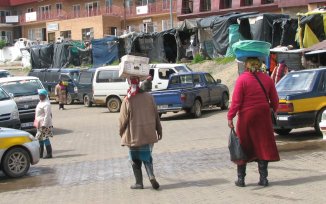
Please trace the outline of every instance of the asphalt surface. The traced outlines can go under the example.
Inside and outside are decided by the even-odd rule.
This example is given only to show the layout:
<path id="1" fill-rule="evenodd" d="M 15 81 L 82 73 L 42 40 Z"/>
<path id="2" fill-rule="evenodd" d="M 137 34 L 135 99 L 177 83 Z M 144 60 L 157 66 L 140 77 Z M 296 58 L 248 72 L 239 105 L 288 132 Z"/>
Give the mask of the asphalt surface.
<path id="1" fill-rule="evenodd" d="M 236 166 L 230 161 L 227 147 L 229 130 L 226 119 L 226 112 L 218 109 L 204 110 L 203 118 L 193 119 L 184 113 L 163 115 L 162 121 L 163 131 L 163 140 L 154 146 L 154 167 L 157 178 L 161 185 L 159 192 L 152 190 L 143 170 L 145 190 L 130 190 L 129 186 L 134 182 L 130 164 L 128 160 L 128 149 L 120 146 L 120 138 L 118 134 L 118 113 L 109 113 L 105 107 L 86 108 L 81 105 L 75 105 L 67 106 L 67 110 L 59 111 L 57 104 L 52 104 L 55 134 L 52 140 L 54 159 L 41 160 L 37 165 L 33 166 L 25 177 L 17 179 L 9 179 L 0 172 L 0 203 L 136 203 L 273 203 L 277 202 L 286 203 L 326 203 L 324 192 L 326 176 L 326 143 L 309 128 L 294 132 L 285 137 L 276 136 L 281 157 L 281 161 L 270 164 L 269 180 L 271 185 L 267 188 L 257 187 L 258 175 L 256 162 L 249 164 L 246 178 L 247 188 L 239 188 L 234 186 L 234 181 L 236 177 Z"/>

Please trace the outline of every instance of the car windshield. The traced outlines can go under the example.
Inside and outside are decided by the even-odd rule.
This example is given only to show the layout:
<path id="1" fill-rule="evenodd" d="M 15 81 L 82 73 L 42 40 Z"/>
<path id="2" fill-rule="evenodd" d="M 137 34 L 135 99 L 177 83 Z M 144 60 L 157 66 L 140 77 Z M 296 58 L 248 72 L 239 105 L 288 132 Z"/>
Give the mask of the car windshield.
<path id="1" fill-rule="evenodd" d="M 78 81 L 79 76 L 79 72 L 77 71 L 75 72 L 70 72 L 70 76 L 73 81 Z"/>
<path id="2" fill-rule="evenodd" d="M 177 72 L 182 72 L 180 73 L 185 72 L 189 72 L 189 69 L 191 72 L 191 70 L 188 66 L 187 68 L 183 66 L 176 66 L 175 69 Z"/>
<path id="3" fill-rule="evenodd" d="M 9 100 L 10 98 L 10 97 L 4 90 L 0 88 L 0 101 Z"/>
<path id="4" fill-rule="evenodd" d="M 278 92 L 286 91 L 287 92 L 306 92 L 310 90 L 311 90 L 314 78 L 315 78 L 315 72 L 299 72 L 295 73 L 291 73 L 287 75 L 277 84 L 276 88 Z"/>
<path id="5" fill-rule="evenodd" d="M 42 89 L 43 88 L 39 81 L 34 79 L 30 79 L 32 80 L 23 80 L 10 82 L 4 83 L 1 85 L 4 90 L 8 93 L 10 93 L 14 95 L 15 96 L 21 96 L 36 95 L 38 89 Z"/>

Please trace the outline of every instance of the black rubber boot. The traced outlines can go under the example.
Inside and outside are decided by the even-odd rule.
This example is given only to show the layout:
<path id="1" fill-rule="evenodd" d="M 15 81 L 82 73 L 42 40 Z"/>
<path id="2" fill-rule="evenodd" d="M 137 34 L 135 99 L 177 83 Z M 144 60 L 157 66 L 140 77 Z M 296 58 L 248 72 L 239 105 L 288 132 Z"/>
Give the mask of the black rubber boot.
<path id="1" fill-rule="evenodd" d="M 39 142 L 40 144 L 40 158 L 43 158 L 44 149 L 44 145 L 43 142 Z"/>
<path id="2" fill-rule="evenodd" d="M 266 161 L 260 160 L 262 161 L 258 161 L 258 168 L 260 176 L 260 178 L 258 184 L 259 185 L 263 186 L 265 187 L 269 185 L 268 178 L 267 180 L 268 174 L 268 161 Z"/>
<path id="3" fill-rule="evenodd" d="M 132 167 L 134 174 L 136 182 L 136 183 L 129 188 L 133 189 L 143 189 L 143 179 L 141 166 L 142 164 L 140 160 L 134 160 L 132 164 Z"/>
<path id="4" fill-rule="evenodd" d="M 52 154 L 52 148 L 51 143 L 50 145 L 46 145 L 46 148 L 47 154 L 44 158 L 44 159 L 48 159 L 53 157 Z"/>
<path id="5" fill-rule="evenodd" d="M 146 171 L 152 186 L 152 188 L 156 190 L 159 189 L 160 186 L 155 177 L 154 173 L 153 166 L 152 162 L 144 162 Z"/>
<path id="6" fill-rule="evenodd" d="M 235 185 L 239 187 L 245 187 L 245 183 L 246 169 L 246 165 L 237 165 L 237 171 L 238 179 L 239 180 L 235 181 Z"/>

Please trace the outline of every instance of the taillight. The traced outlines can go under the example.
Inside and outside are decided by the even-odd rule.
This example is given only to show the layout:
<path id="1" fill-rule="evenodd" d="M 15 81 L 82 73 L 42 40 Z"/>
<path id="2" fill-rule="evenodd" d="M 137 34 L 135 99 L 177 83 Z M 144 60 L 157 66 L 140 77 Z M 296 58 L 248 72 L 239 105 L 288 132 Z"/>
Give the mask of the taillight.
<path id="1" fill-rule="evenodd" d="M 186 100 L 186 95 L 185 94 L 181 94 L 180 98 L 182 102 L 185 102 Z"/>
<path id="2" fill-rule="evenodd" d="M 284 112 L 282 113 L 293 112 L 294 110 L 294 108 L 293 103 L 280 103 L 278 107 L 277 112 Z"/>

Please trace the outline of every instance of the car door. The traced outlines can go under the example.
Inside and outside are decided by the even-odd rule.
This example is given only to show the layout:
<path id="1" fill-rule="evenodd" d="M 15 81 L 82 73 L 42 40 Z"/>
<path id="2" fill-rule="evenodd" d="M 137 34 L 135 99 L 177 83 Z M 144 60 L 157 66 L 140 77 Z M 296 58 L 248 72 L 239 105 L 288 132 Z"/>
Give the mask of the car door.
<path id="1" fill-rule="evenodd" d="M 78 81 L 78 97 L 80 101 L 83 101 L 83 98 L 86 94 L 89 95 L 90 98 L 92 98 L 91 92 L 92 88 L 92 86 L 93 72 L 89 72 L 85 71 L 86 72 L 81 72 Z"/>
<path id="2" fill-rule="evenodd" d="M 209 103 L 210 105 L 217 104 L 221 101 L 221 90 L 219 86 L 217 84 L 213 77 L 208 73 L 207 72 L 204 76 L 206 81 L 207 87 L 209 91 L 209 96 L 210 98 Z"/>
<path id="3" fill-rule="evenodd" d="M 206 79 L 202 78 L 201 74 L 193 74 L 193 79 L 194 89 L 197 89 L 199 94 L 201 98 L 203 103 L 202 105 L 205 106 L 209 104 L 210 102 L 210 94 L 209 90 L 205 84 L 205 80 Z"/>

